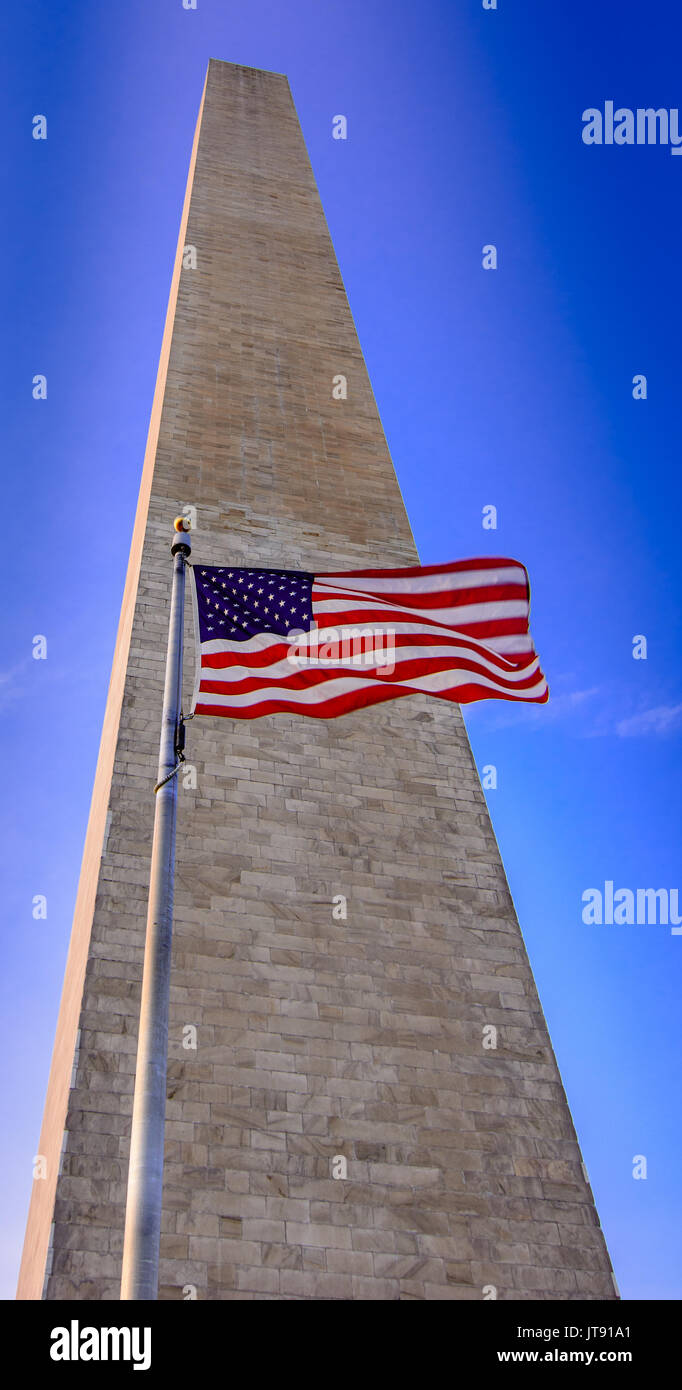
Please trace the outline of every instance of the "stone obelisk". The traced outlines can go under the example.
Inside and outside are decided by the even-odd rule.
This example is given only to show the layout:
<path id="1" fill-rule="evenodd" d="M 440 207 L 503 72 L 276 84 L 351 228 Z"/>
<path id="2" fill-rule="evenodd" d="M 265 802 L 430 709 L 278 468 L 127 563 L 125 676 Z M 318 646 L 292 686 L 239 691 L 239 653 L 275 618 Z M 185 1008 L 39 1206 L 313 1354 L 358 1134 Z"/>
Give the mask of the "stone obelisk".
<path id="1" fill-rule="evenodd" d="M 167 1299 L 607 1299 L 616 1297 L 610 1263 L 459 708 L 418 695 L 325 722 L 281 714 L 239 724 L 200 716 L 189 725 L 188 766 L 180 786 L 160 1298 Z M 22 1299 L 118 1299 L 156 768 L 170 590 L 169 532 L 175 515 L 196 508 L 193 561 L 316 570 L 407 565 L 418 560 L 287 81 L 277 74 L 211 60 L 193 148 L 39 1149 L 45 1174 L 34 1181 L 18 1295 Z M 191 688 L 192 634 L 188 618 L 186 690 Z M 346 399 L 332 389 L 339 375 L 347 379 Z"/>

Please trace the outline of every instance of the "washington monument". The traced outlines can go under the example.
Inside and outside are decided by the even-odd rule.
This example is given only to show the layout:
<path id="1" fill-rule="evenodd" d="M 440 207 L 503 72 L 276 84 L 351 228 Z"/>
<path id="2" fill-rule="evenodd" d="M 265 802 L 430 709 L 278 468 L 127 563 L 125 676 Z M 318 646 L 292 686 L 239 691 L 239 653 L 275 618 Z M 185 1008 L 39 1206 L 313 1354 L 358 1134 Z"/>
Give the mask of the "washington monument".
<path id="1" fill-rule="evenodd" d="M 201 717 L 189 724 L 185 767 L 180 778 L 159 1298 L 166 1300 L 336 1299 L 349 1300 L 615 1299 L 618 1292 L 459 707 L 418 695 L 323 721 L 278 712 L 253 722 Z M 44 1175 L 34 1180 L 18 1294 L 21 1299 L 118 1299 L 161 706 L 169 616 L 169 531 L 177 514 L 193 515 L 192 561 L 320 571 L 414 565 L 418 559 L 286 77 L 211 60 L 194 139 L 40 1142 Z M 194 638 L 187 612 L 185 690 L 192 689 Z"/>

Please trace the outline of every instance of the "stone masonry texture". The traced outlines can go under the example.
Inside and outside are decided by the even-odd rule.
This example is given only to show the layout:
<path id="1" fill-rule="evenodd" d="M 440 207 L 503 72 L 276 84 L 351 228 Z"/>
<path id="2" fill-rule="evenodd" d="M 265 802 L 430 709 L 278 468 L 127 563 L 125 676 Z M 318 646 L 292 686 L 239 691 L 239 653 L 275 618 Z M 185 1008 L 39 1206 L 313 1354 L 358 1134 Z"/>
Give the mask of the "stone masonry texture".
<path id="1" fill-rule="evenodd" d="M 477 1300 L 506 1299 L 615 1299 L 611 1267 L 459 707 L 415 696 L 327 722 L 280 714 L 249 723 L 198 717 L 189 725 L 187 755 L 197 786 L 180 786 L 160 1298 L 212 1300 Z M 48 1162 L 48 1182 L 35 1181 L 18 1297 L 93 1300 L 118 1298 L 171 567 L 169 543 L 173 518 L 189 504 L 198 508 L 193 561 L 325 570 L 418 563 L 417 557 L 286 77 L 211 60 L 193 155 L 166 337 L 128 585 L 131 628 L 122 618 L 82 879 L 41 1143 Z M 193 638 L 188 611 L 185 688 L 192 688 Z M 347 376 L 348 400 L 332 399 L 333 377 Z M 183 244 L 196 247 L 196 268 L 182 268 Z M 497 1049 L 483 1047 L 487 1024 L 497 1028 Z M 346 1158 L 347 1177 L 332 1176 L 336 1157 Z M 338 894 L 348 900 L 345 920 L 333 911 Z M 185 1048 L 187 1024 L 196 1028 L 196 1048 Z"/>

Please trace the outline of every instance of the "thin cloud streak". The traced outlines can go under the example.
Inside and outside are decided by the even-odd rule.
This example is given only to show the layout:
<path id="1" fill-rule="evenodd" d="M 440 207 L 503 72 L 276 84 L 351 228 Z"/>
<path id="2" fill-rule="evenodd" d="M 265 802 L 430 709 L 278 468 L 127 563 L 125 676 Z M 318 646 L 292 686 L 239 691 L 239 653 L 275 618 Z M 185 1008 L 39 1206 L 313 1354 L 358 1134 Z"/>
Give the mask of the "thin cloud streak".
<path id="1" fill-rule="evenodd" d="M 650 736 L 664 736 L 672 731 L 682 721 L 682 703 L 675 705 L 662 705 L 643 711 L 619 721 L 616 726 L 615 732 L 620 738 Z"/>

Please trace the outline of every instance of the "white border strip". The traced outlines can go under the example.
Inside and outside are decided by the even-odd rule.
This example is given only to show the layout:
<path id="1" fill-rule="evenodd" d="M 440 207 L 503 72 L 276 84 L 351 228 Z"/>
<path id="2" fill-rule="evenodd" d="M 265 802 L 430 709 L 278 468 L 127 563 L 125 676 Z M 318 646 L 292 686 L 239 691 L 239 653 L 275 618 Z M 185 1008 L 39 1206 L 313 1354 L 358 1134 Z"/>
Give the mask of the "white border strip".
<path id="1" fill-rule="evenodd" d="M 197 592 L 193 566 L 191 562 L 187 567 L 190 571 L 190 584 L 194 625 L 195 661 L 195 670 L 191 706 L 189 713 L 190 716 L 194 714 L 198 698 L 201 678 L 201 649 Z"/>

